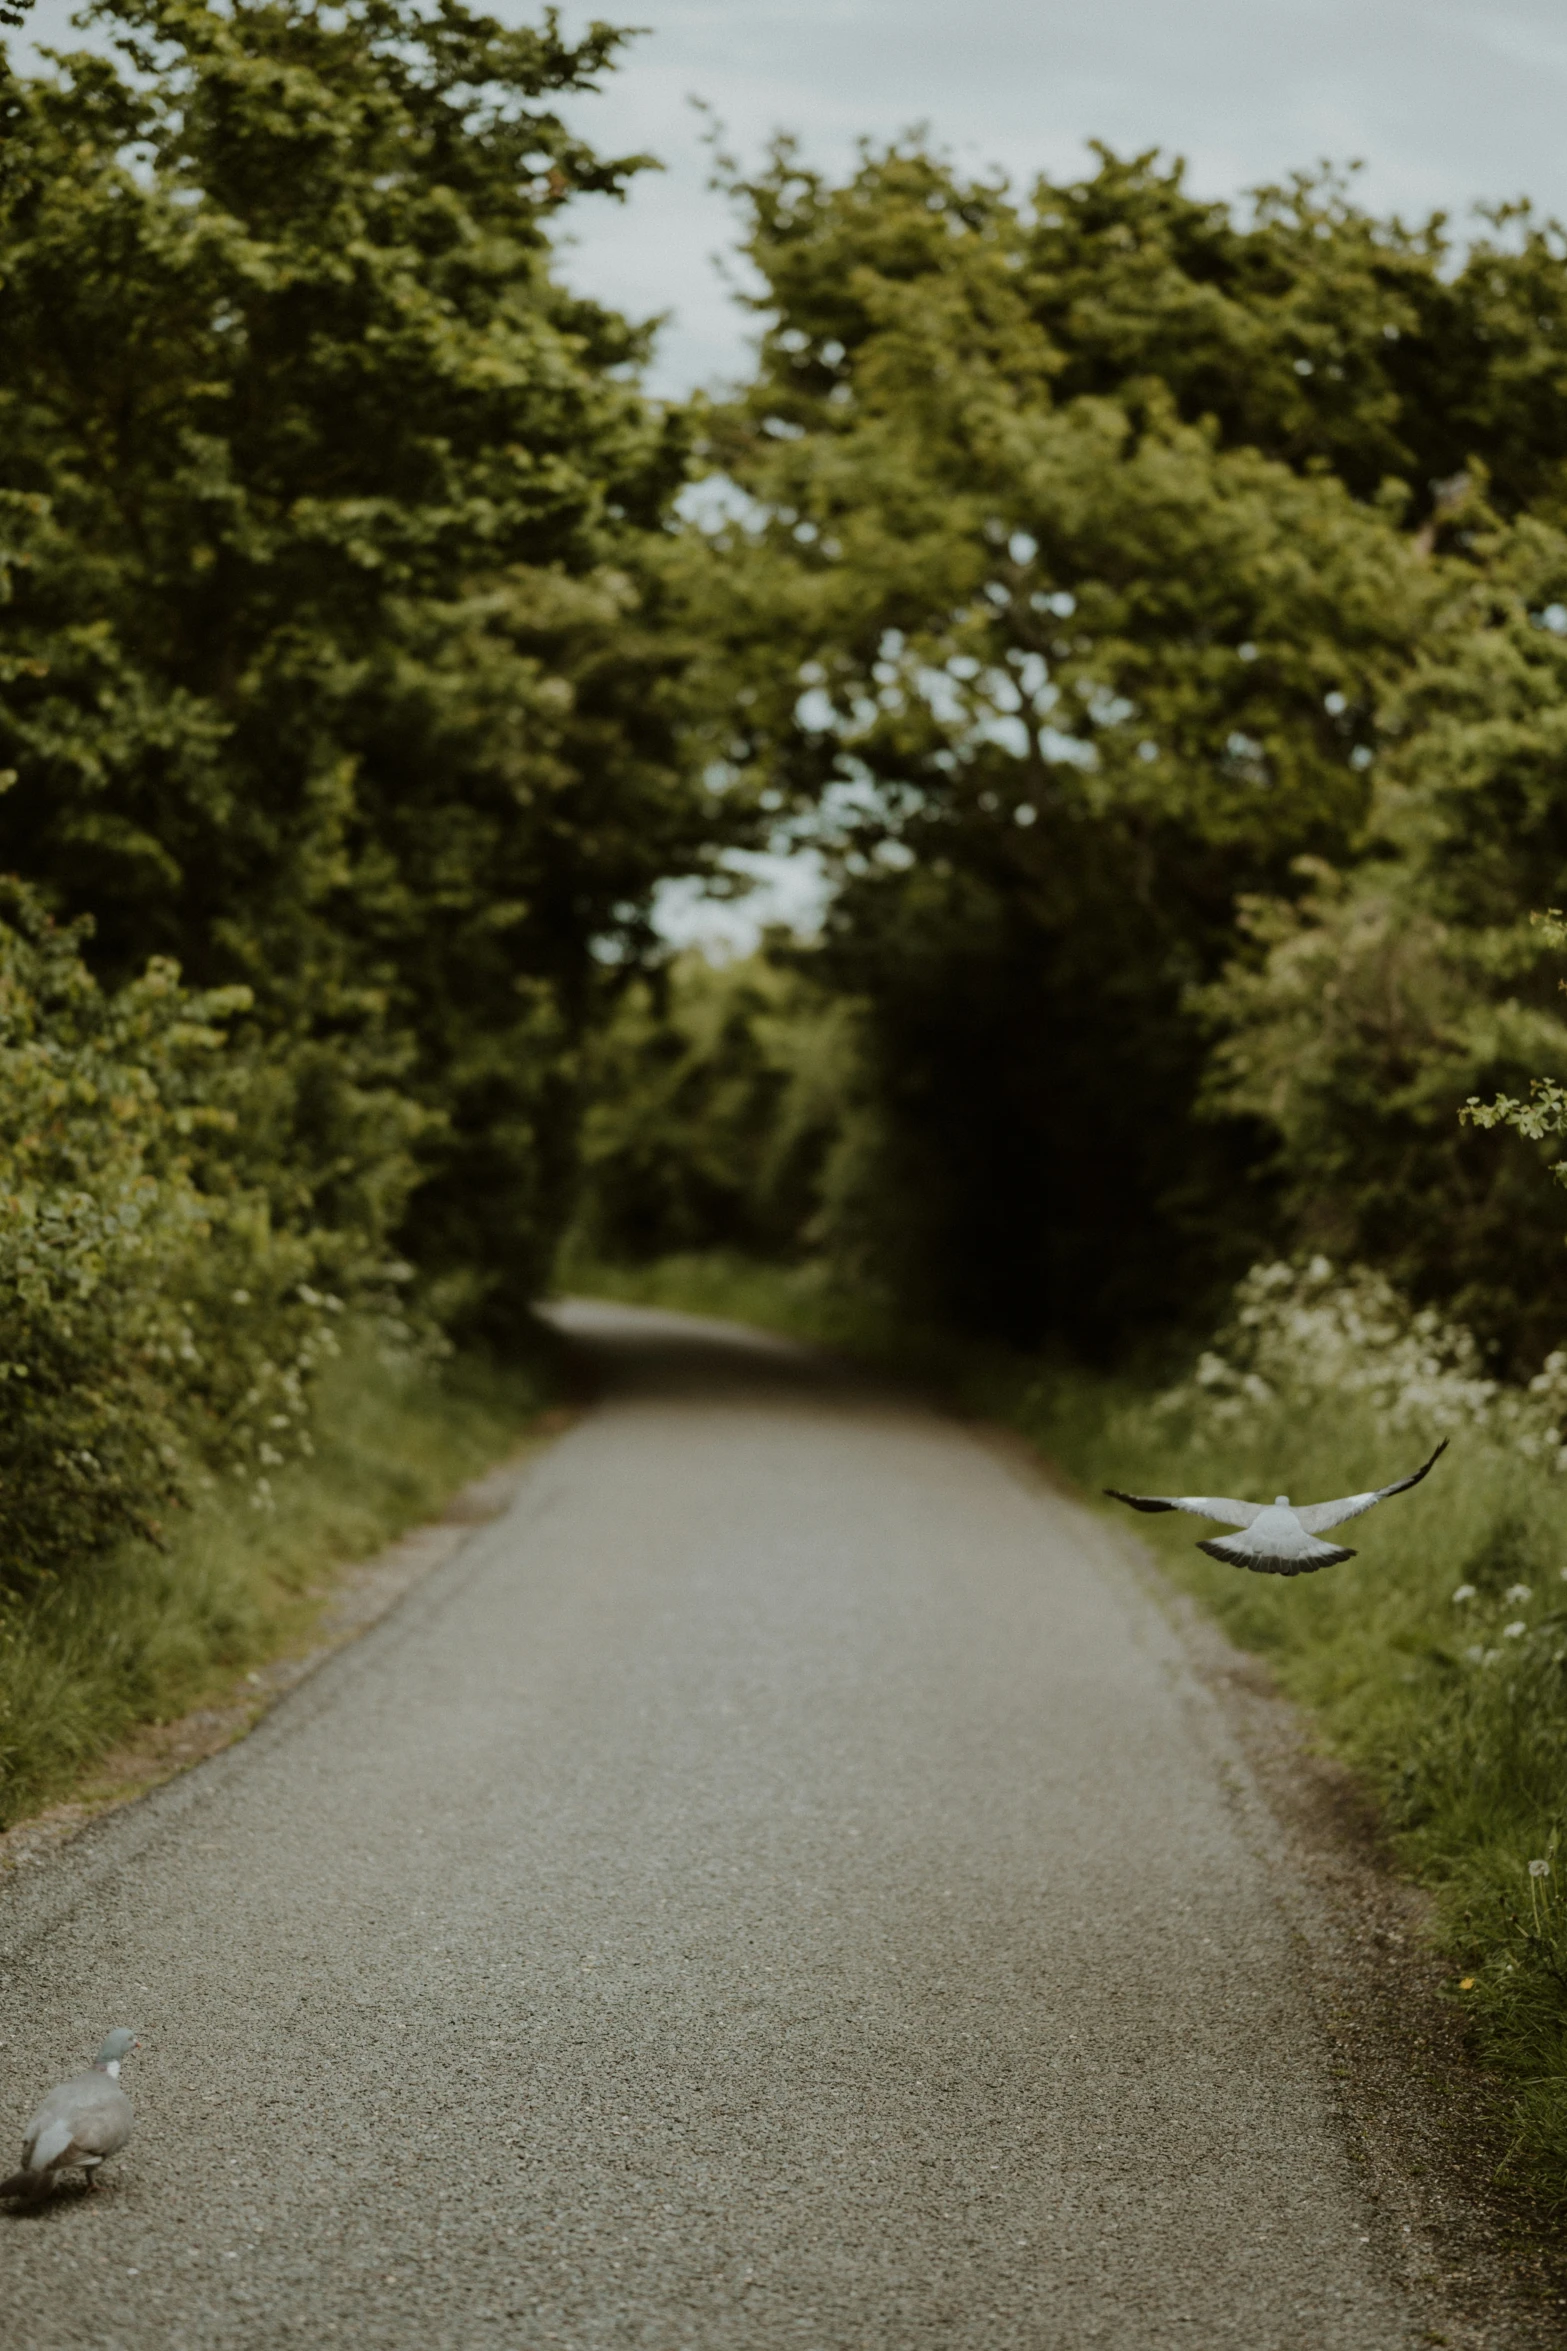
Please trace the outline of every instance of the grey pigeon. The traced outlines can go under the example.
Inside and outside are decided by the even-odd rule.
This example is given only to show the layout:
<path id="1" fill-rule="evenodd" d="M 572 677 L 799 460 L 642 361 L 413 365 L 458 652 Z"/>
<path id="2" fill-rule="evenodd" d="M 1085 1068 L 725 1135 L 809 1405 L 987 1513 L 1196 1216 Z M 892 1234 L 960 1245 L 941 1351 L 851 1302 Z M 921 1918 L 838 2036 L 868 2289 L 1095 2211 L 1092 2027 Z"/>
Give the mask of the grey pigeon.
<path id="1" fill-rule="evenodd" d="M 1105 1493 L 1145 1512 L 1179 1511 L 1218 1520 L 1245 1531 L 1200 1542 L 1197 1547 L 1216 1559 L 1257 1572 L 1290 1576 L 1309 1573 L 1356 1556 L 1354 1550 L 1316 1540 L 1325 1531 L 1370 1510 L 1376 1503 L 1420 1483 L 1448 1445 L 1444 1439 L 1420 1469 L 1380 1489 L 1303 1507 L 1293 1507 L 1287 1495 L 1278 1495 L 1272 1506 L 1218 1497 L 1174 1497 L 1140 1496 L 1106 1488 Z"/>
<path id="2" fill-rule="evenodd" d="M 122 2060 L 141 2044 L 133 2031 L 119 2027 L 107 2035 L 90 2070 L 53 2089 L 29 2123 L 23 2143 L 22 2168 L 0 2184 L 0 2197 L 36 2199 L 50 2193 L 65 2170 L 80 2167 L 89 2188 L 94 2188 L 96 2167 L 126 2144 L 133 2125 L 133 2108 L 118 2079 Z"/>

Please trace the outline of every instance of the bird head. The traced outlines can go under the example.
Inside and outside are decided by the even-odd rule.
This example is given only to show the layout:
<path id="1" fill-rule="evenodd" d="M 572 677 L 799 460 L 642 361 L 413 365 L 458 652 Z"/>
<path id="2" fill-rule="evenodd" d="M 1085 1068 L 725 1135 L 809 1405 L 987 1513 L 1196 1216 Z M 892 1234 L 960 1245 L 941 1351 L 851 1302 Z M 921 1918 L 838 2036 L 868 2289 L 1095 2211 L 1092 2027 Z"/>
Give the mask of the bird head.
<path id="1" fill-rule="evenodd" d="M 106 2071 L 112 2068 L 117 2072 L 120 2062 L 141 2044 L 137 2035 L 130 2027 L 113 2029 L 105 2039 L 94 2061 L 95 2067 Z"/>
<path id="2" fill-rule="evenodd" d="M 1275 1507 L 1289 1507 L 1289 1498 L 1287 1494 L 1280 1494 L 1275 1497 Z"/>

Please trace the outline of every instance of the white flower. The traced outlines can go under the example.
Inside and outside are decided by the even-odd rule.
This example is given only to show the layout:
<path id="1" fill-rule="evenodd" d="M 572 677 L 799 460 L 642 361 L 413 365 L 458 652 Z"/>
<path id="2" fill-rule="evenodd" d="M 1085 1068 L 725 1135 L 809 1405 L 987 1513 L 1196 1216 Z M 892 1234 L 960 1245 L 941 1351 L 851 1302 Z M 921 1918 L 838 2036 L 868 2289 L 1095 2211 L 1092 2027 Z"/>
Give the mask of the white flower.
<path id="1" fill-rule="evenodd" d="M 1481 1645 L 1475 1644 L 1467 1647 L 1464 1653 L 1466 1660 L 1477 1665 L 1485 1662 L 1487 1653 Z"/>
<path id="2" fill-rule="evenodd" d="M 1476 1598 L 1476 1587 L 1472 1584 L 1466 1582 L 1457 1587 L 1452 1595 L 1453 1604 L 1462 1604 Z M 1564 1579 L 1567 1579 L 1567 1568 L 1562 1571 Z"/>
<path id="3" fill-rule="evenodd" d="M 1521 1583 L 1514 1583 L 1506 1592 L 1504 1596 L 1507 1602 L 1517 1604 L 1525 1603 L 1532 1598 L 1532 1587 Z"/>
<path id="4" fill-rule="evenodd" d="M 1551 1866 L 1547 1859 L 1540 1858 L 1531 1860 L 1528 1865 L 1529 1873 L 1533 1879 L 1543 1878 L 1549 1875 Z"/>
<path id="5" fill-rule="evenodd" d="M 1504 1638 L 1514 1639 L 1523 1637 L 1528 1629 L 1523 1620 L 1515 1620 L 1502 1628 Z"/>

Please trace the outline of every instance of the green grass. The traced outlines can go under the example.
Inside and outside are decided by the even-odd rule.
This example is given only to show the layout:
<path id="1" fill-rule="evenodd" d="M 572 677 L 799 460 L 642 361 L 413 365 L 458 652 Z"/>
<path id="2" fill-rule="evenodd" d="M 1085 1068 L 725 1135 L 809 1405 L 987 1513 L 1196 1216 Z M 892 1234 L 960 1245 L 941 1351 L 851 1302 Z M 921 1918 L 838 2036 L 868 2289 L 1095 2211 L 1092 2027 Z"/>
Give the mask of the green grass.
<path id="1" fill-rule="evenodd" d="M 1282 1689 L 1306 1710 L 1325 1747 L 1349 1764 L 1376 1800 L 1398 1863 L 1433 1894 L 1434 1931 L 1451 1964 L 1451 1995 L 1471 2018 L 1486 2059 L 1510 2082 L 1517 2168 L 1544 2190 L 1567 2199 L 1567 1488 L 1567 1477 L 1480 1432 L 1459 1435 L 1428 1482 L 1347 1531 L 1360 1555 L 1327 1573 L 1287 1580 L 1228 1569 L 1193 1547 L 1204 1529 L 1188 1517 L 1141 1517 L 1102 1503 L 1151 1547 L 1173 1583 L 1198 1598 L 1239 1645 L 1267 1659 Z M 1217 1436 L 1153 1409 L 1149 1388 L 1083 1371 L 1029 1367 L 991 1350 L 948 1347 L 928 1330 L 902 1341 L 887 1309 L 835 1292 L 820 1273 L 707 1256 L 595 1277 L 597 1292 L 751 1321 L 941 1382 L 968 1407 L 1011 1422 L 1094 1498 L 1105 1483 L 1146 1491 L 1329 1496 L 1387 1482 L 1423 1457 L 1422 1432 L 1389 1438 L 1362 1401 L 1317 1401 L 1309 1412 L 1278 1405 Z"/>
<path id="2" fill-rule="evenodd" d="M 236 1481 L 170 1526 L 166 1549 L 130 1544 L 0 1615 L 0 1827 L 9 1826 L 74 1788 L 106 1750 L 142 1724 L 170 1720 L 232 1684 L 235 1676 L 306 1637 L 331 1569 L 367 1555 L 439 1509 L 456 1488 L 513 1449 L 547 1400 L 548 1380 L 542 1369 L 498 1368 L 460 1358 L 438 1369 L 387 1360 L 367 1336 L 353 1338 L 320 1383 L 312 1459 L 273 1474 L 275 1509 L 259 1512 Z"/>

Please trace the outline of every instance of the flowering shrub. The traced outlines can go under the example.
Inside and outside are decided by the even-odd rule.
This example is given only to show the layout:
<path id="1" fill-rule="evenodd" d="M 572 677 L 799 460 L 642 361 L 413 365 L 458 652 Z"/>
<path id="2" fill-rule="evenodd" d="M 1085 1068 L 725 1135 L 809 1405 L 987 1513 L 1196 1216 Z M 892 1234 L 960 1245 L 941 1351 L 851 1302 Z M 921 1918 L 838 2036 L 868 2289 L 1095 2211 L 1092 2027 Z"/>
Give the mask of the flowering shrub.
<path id="1" fill-rule="evenodd" d="M 1385 1433 L 1481 1431 L 1525 1454 L 1567 1468 L 1562 1424 L 1567 1423 L 1567 1352 L 1555 1352 L 1525 1389 L 1487 1377 L 1475 1338 L 1431 1309 L 1413 1309 L 1383 1276 L 1361 1266 L 1341 1272 L 1320 1255 L 1302 1264 L 1272 1263 L 1255 1266 L 1237 1288 L 1232 1318 L 1186 1379 L 1163 1393 L 1154 1404 L 1159 1415 L 1187 1420 L 1194 1435 L 1232 1433 L 1281 1410 L 1313 1409 L 1329 1402 L 1356 1404 Z"/>
<path id="2" fill-rule="evenodd" d="M 245 989 L 192 993 L 166 961 L 115 994 L 103 991 L 82 964 L 80 927 L 55 927 L 28 893 L 11 884 L 0 907 L 0 1520 L 0 1586 L 14 1591 L 79 1565 L 123 1534 L 158 1535 L 161 1514 L 219 1474 L 240 1472 L 265 1507 L 271 1470 L 310 1447 L 308 1381 L 334 1340 L 338 1301 L 312 1285 L 317 1245 L 310 1234 L 276 1231 L 264 1194 L 232 1178 L 224 1148 L 244 1117 L 244 1074 L 225 1045 L 225 1025 L 249 1002 Z"/>

